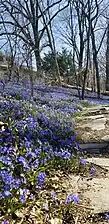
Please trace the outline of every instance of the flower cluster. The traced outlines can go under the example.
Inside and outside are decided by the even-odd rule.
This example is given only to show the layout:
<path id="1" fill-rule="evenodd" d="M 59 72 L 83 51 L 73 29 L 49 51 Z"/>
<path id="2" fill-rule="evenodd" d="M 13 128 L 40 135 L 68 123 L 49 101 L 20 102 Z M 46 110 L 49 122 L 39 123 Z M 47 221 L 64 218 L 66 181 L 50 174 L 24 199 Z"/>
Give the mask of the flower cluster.
<path id="1" fill-rule="evenodd" d="M 40 172 L 40 168 L 52 163 L 52 160 L 55 160 L 59 158 L 66 161 L 74 157 L 74 152 L 75 144 L 74 137 L 74 133 L 72 125 L 67 119 L 61 120 L 60 121 L 59 117 L 52 113 L 42 112 L 41 114 L 40 108 L 33 113 L 35 110 L 34 103 L 32 109 L 29 103 L 24 104 L 24 102 L 17 102 L 13 100 L 8 99 L 0 102 L 0 115 L 3 125 L 0 130 L 0 168 L 1 166 L 0 177 L 1 188 L 0 191 L 0 200 L 5 200 L 5 198 L 10 198 L 14 197 L 16 202 L 16 200 L 24 203 L 31 198 L 31 195 L 43 187 L 45 180 L 46 176 L 46 172 Z"/>
<path id="2" fill-rule="evenodd" d="M 14 94 L 10 91 L 10 97 L 6 95 L 5 98 L 1 97 L 0 102 L 0 122 L 1 120 L 0 132 L 0 201 L 5 209 L 6 207 L 6 212 L 12 203 L 15 210 L 20 202 L 22 204 L 34 200 L 40 190 L 43 189 L 47 176 L 46 168 L 50 167 L 59 166 L 60 168 L 62 163 L 65 164 L 72 160 L 75 156 L 76 149 L 75 134 L 73 126 L 73 122 L 69 121 L 69 114 L 74 113 L 76 109 L 73 102 L 71 105 L 71 93 L 67 97 L 65 91 L 62 94 L 62 89 L 54 90 L 48 89 L 44 87 L 41 90 L 41 86 L 37 91 L 40 91 L 36 94 L 37 98 L 37 103 L 34 99 L 29 101 L 25 98 L 21 97 L 18 92 L 13 90 Z M 59 100 L 64 97 L 64 102 L 68 97 L 68 102 L 66 101 L 66 104 L 57 101 L 57 95 Z M 74 201 L 77 199 L 71 196 L 66 201 Z M 52 197 L 55 198 L 56 194 L 52 192 Z M 45 95 L 41 95 L 41 91 L 44 91 Z M 82 158 L 80 163 L 85 163 Z"/>
<path id="3" fill-rule="evenodd" d="M 66 200 L 66 204 L 73 203 L 71 202 L 79 203 L 80 201 L 80 200 L 79 196 L 77 196 L 72 193 L 73 194 L 68 195 L 67 199 Z"/>

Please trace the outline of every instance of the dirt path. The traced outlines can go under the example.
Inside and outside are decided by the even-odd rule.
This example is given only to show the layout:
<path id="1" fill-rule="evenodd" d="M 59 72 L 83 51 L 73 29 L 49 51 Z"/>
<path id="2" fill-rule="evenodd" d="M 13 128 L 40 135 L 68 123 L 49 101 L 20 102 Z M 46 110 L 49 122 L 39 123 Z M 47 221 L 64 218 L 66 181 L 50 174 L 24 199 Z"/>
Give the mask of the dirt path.
<path id="1" fill-rule="evenodd" d="M 109 105 L 104 105 L 106 106 L 100 106 L 96 107 L 96 106 L 89 108 L 84 108 L 82 112 L 76 118 L 76 124 L 77 140 L 80 144 L 80 148 L 87 152 L 87 162 L 90 162 L 95 169 L 95 176 L 92 178 L 86 179 L 88 178 L 84 178 L 78 182 L 78 185 L 79 189 L 84 193 L 82 193 L 84 200 L 89 200 L 89 205 L 91 206 L 92 210 L 93 217 L 98 217 L 96 222 L 88 222 L 91 223 L 109 223 L 101 218 L 99 221 L 100 214 L 104 214 L 109 212 Z M 99 175 L 96 176 L 96 171 L 100 169 L 101 170 L 99 174 Z M 102 170 L 106 171 L 106 174 L 102 176 L 102 174 L 101 176 Z"/>

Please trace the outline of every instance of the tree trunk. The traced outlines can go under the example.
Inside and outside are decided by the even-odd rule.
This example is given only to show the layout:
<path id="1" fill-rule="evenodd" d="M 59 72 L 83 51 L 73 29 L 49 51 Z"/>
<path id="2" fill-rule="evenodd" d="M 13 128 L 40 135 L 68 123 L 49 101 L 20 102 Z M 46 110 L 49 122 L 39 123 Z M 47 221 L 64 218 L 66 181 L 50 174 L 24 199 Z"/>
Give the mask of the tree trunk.
<path id="1" fill-rule="evenodd" d="M 95 38 L 94 31 L 91 23 L 91 32 L 92 42 L 93 56 L 93 62 L 95 67 L 96 73 L 97 88 L 97 93 L 99 99 L 100 97 L 100 83 L 99 70 L 97 56 L 97 51 L 95 42 Z"/>
<path id="2" fill-rule="evenodd" d="M 108 23 L 107 36 L 107 44 L 106 57 L 106 91 L 109 91 L 109 21 Z"/>
<path id="3" fill-rule="evenodd" d="M 83 66 L 83 59 L 84 47 L 83 34 L 80 33 L 80 47 L 79 60 L 79 71 L 81 71 Z M 83 74 L 79 73 L 78 81 L 78 85 L 81 86 L 82 86 L 82 75 Z"/>
<path id="4" fill-rule="evenodd" d="M 93 58 L 96 71 L 96 75 L 97 89 L 97 93 L 99 99 L 100 97 L 100 80 L 99 73 L 98 62 L 96 54 L 93 54 Z"/>
<path id="5" fill-rule="evenodd" d="M 85 85 L 86 85 L 87 73 L 88 73 L 88 64 L 89 64 L 89 33 L 88 33 L 88 40 L 87 40 L 87 55 L 86 55 L 86 67 L 85 67 L 85 71 L 84 72 L 83 86 L 82 86 L 82 97 L 81 96 L 82 100 L 84 100 L 84 94 L 85 94 Z M 90 32 L 90 31 L 89 31 Z"/>
<path id="6" fill-rule="evenodd" d="M 37 73 L 38 71 L 40 75 L 41 67 L 41 59 L 40 55 L 39 46 L 37 46 L 37 50 L 35 50 L 35 56 L 37 69 Z"/>
<path id="7" fill-rule="evenodd" d="M 93 84 L 92 88 L 93 92 L 96 92 L 96 79 L 95 74 L 96 76 L 95 71 L 95 66 L 93 62 L 93 72 L 92 70 L 93 74 Z"/>
<path id="8" fill-rule="evenodd" d="M 55 63 L 55 67 L 56 75 L 55 74 L 57 82 L 57 83 L 60 87 L 61 86 L 61 82 L 60 71 L 58 62 L 55 48 L 53 52 L 52 51 Z"/>

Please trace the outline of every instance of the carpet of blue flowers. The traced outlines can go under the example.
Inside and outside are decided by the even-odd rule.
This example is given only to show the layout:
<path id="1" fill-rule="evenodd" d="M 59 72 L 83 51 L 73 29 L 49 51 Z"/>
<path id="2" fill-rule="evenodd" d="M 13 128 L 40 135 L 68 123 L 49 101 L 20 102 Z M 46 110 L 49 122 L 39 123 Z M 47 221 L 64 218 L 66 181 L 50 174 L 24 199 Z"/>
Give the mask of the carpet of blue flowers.
<path id="1" fill-rule="evenodd" d="M 72 96 L 71 92 L 66 89 L 59 87 L 52 88 L 44 86 L 36 85 L 34 89 L 34 98 L 30 99 L 29 92 L 20 85 L 19 86 L 15 86 L 8 88 L 0 95 L 0 215 L 1 219 L 0 223 L 8 224 L 9 223 L 31 223 L 30 221 L 18 222 L 19 215 L 17 215 L 16 211 L 29 205 L 34 204 L 40 200 L 40 192 L 44 191 L 49 176 L 50 170 L 57 170 L 55 171 L 66 169 L 66 170 L 70 167 L 75 168 L 77 162 L 85 165 L 85 161 L 81 156 L 78 145 L 75 141 L 75 136 L 73 118 L 73 114 L 81 109 L 81 105 L 77 98 Z M 72 202 L 77 203 L 80 201 L 79 196 L 74 194 L 68 195 L 64 203 L 68 208 Z M 57 195 L 55 191 L 51 191 L 51 197 L 55 203 L 54 207 L 58 207 L 60 201 L 56 200 Z M 45 211 L 49 209 L 45 200 Z M 38 223 L 37 220 L 33 223 Z M 38 222 L 43 223 L 45 222 Z"/>

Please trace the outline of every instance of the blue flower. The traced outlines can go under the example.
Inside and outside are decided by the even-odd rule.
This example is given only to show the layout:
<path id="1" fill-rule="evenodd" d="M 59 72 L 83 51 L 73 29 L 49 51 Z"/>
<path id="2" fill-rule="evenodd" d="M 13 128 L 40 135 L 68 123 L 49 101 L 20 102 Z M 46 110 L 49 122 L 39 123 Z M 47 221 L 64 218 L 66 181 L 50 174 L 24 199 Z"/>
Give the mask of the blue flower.
<path id="1" fill-rule="evenodd" d="M 44 173 L 46 172 L 41 172 L 35 177 L 38 179 L 38 183 L 37 184 L 42 187 L 45 181 L 46 174 Z"/>
<path id="2" fill-rule="evenodd" d="M 81 165 L 85 165 L 87 162 L 84 158 L 80 158 L 80 161 Z"/>
<path id="3" fill-rule="evenodd" d="M 58 153 L 58 156 L 63 159 L 70 159 L 71 155 L 69 152 L 64 150 L 64 151 Z"/>
<path id="4" fill-rule="evenodd" d="M 60 204 L 56 201 L 55 205 L 58 206 Z"/>
<path id="5" fill-rule="evenodd" d="M 35 198 L 33 194 L 30 195 L 30 200 L 34 200 Z"/>
<path id="6" fill-rule="evenodd" d="M 92 167 L 91 170 L 91 175 L 94 176 L 95 176 L 95 168 Z"/>
<path id="7" fill-rule="evenodd" d="M 105 215 L 105 219 L 109 220 L 109 213 L 106 213 Z"/>
<path id="8" fill-rule="evenodd" d="M 26 163 L 26 161 L 24 157 L 23 156 L 19 156 L 17 159 L 17 161 L 21 163 L 23 165 L 27 164 Z"/>
<path id="9" fill-rule="evenodd" d="M 32 165 L 32 168 L 38 168 L 39 164 L 39 160 L 37 159 L 32 163 L 31 167 Z"/>
<path id="10" fill-rule="evenodd" d="M 26 141 L 25 144 L 26 148 L 30 148 L 31 146 L 31 142 L 30 141 Z"/>
<path id="11" fill-rule="evenodd" d="M 38 155 L 42 154 L 41 153 L 41 150 L 36 148 L 35 150 L 35 154 Z"/>
<path id="12" fill-rule="evenodd" d="M 1 152 L 3 154 L 7 153 L 8 149 L 7 147 L 2 147 Z"/>
<path id="13" fill-rule="evenodd" d="M 30 151 L 28 151 L 25 156 L 28 157 L 34 157 L 32 158 L 36 157 L 36 154 L 34 152 Z"/>
<path id="14" fill-rule="evenodd" d="M 11 174 L 10 175 L 7 171 L 3 170 L 0 172 L 0 174 L 4 183 L 8 185 L 12 184 L 14 181 L 14 179 Z"/>
<path id="15" fill-rule="evenodd" d="M 8 224 L 9 223 L 5 220 L 4 219 L 4 224 Z"/>
<path id="16" fill-rule="evenodd" d="M 55 199 L 56 197 L 56 192 L 52 192 L 51 195 L 51 197 Z"/>
<path id="17" fill-rule="evenodd" d="M 12 185 L 12 188 L 18 189 L 20 185 L 21 182 L 20 179 L 16 179 Z"/>
<path id="18" fill-rule="evenodd" d="M 20 201 L 23 203 L 27 202 L 26 201 L 25 195 L 23 193 L 20 197 Z"/>
<path id="19" fill-rule="evenodd" d="M 3 159 L 3 163 L 8 165 L 12 165 L 12 161 L 10 157 L 9 156 L 5 156 Z"/>
<path id="20" fill-rule="evenodd" d="M 22 166 L 23 164 L 23 170 L 26 171 L 30 171 L 30 168 L 26 160 L 23 156 L 19 156 L 17 159 L 17 162 L 21 163 Z"/>
<path id="21" fill-rule="evenodd" d="M 73 195 L 75 194 L 71 194 L 67 197 L 66 202 L 66 204 L 70 204 L 68 203 L 74 202 L 78 203 L 80 201 L 79 196 Z"/>
<path id="22" fill-rule="evenodd" d="M 4 191 L 3 194 L 3 196 L 8 197 L 12 195 L 10 191 Z"/>
<path id="23" fill-rule="evenodd" d="M 10 191 L 11 187 L 10 185 L 5 185 L 4 187 L 5 191 Z"/>

